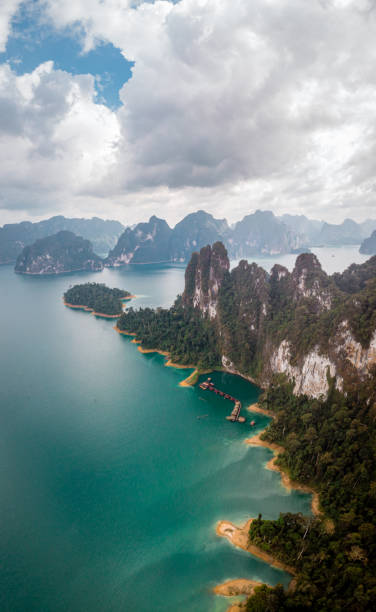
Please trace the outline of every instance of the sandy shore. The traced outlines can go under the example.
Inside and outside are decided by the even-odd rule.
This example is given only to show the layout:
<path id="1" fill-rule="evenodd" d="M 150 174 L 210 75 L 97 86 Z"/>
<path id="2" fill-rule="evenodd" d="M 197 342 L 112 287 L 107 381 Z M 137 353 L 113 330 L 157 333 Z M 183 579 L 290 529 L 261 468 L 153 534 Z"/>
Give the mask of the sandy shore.
<path id="1" fill-rule="evenodd" d="M 136 334 L 135 333 L 124 330 L 121 330 L 115 325 L 113 329 L 119 333 L 120 334 L 130 336 L 136 336 Z"/>
<path id="2" fill-rule="evenodd" d="M 296 572 L 294 568 L 287 565 L 275 558 L 258 547 L 249 543 L 249 529 L 251 524 L 254 519 L 249 519 L 241 528 L 228 521 L 220 521 L 216 527 L 216 532 L 218 536 L 227 538 L 230 543 L 237 547 L 242 549 L 259 558 L 271 565 L 279 569 L 281 569 L 287 572 L 293 576 L 295 576 Z"/>
<path id="3" fill-rule="evenodd" d="M 118 298 L 122 301 L 126 301 L 137 298 L 137 295 L 132 295 L 134 294 L 124 297 Z"/>
<path id="4" fill-rule="evenodd" d="M 285 449 L 277 444 L 265 441 L 260 439 L 260 433 L 250 438 L 245 440 L 245 443 L 252 446 L 259 446 L 268 448 L 274 452 L 274 457 L 268 461 L 266 468 L 270 470 L 279 472 L 281 476 L 281 480 L 284 487 L 288 490 L 294 489 L 312 495 L 311 509 L 313 514 L 316 516 L 320 516 L 322 514 L 319 508 L 319 494 L 311 488 L 291 479 L 287 473 L 283 471 L 283 469 L 275 463 L 278 455 L 283 453 Z"/>
<path id="5" fill-rule="evenodd" d="M 274 418 L 276 414 L 269 410 L 261 408 L 258 403 L 255 403 L 250 405 L 246 408 L 248 410 L 247 411 L 261 414 Z"/>
<path id="6" fill-rule="evenodd" d="M 229 597 L 244 595 L 251 596 L 254 592 L 254 588 L 257 586 L 262 586 L 263 583 L 258 582 L 253 580 L 245 579 L 233 579 L 235 580 L 230 580 L 223 583 L 214 587 L 213 592 L 218 595 Z"/>
<path id="7" fill-rule="evenodd" d="M 84 305 L 75 305 L 68 303 L 64 302 L 64 305 L 70 308 L 75 309 L 80 309 L 90 313 L 95 316 L 105 318 L 119 318 L 122 313 L 111 315 L 103 313 L 96 312 L 91 308 L 88 307 Z"/>

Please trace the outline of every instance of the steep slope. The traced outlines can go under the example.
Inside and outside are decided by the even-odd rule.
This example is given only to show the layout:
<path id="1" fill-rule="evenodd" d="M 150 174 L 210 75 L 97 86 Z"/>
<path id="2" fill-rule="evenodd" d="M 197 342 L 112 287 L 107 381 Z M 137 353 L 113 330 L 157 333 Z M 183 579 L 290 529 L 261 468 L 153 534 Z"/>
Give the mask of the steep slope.
<path id="1" fill-rule="evenodd" d="M 229 251 L 230 257 L 235 259 L 242 258 L 247 258 L 258 254 L 271 255 L 289 253 L 304 246 L 303 242 L 297 234 L 278 219 L 269 211 L 262 211 L 258 210 L 254 214 L 248 215 L 241 221 L 237 223 L 231 235 L 227 241 L 227 246 Z"/>
<path id="2" fill-rule="evenodd" d="M 45 237 L 53 235 L 60 231 L 70 231 L 87 239 L 92 242 L 94 251 L 100 254 L 106 253 L 115 245 L 117 240 L 124 228 L 122 224 L 117 221 L 103 220 L 98 218 L 86 219 L 70 219 L 63 216 L 56 216 L 49 219 L 34 223 L 28 222 L 23 222 L 15 224 L 7 224 L 0 228 L 0 264 L 5 264 L 14 263 L 24 247 L 33 243 L 37 240 Z"/>
<path id="3" fill-rule="evenodd" d="M 376 231 L 375 229 L 370 237 L 365 239 L 362 243 L 360 247 L 359 252 L 363 254 L 375 255 L 376 253 Z"/>
<path id="4" fill-rule="evenodd" d="M 226 219 L 216 219 L 211 215 L 202 210 L 188 215 L 174 227 L 170 243 L 171 255 L 171 260 L 183 262 L 187 261 L 193 252 L 198 250 L 208 244 L 212 244 L 220 240 L 224 240 L 230 231 Z"/>
<path id="5" fill-rule="evenodd" d="M 84 270 L 99 271 L 103 269 L 103 263 L 100 257 L 94 253 L 90 242 L 67 231 L 61 231 L 54 235 L 36 241 L 33 245 L 25 247 L 16 262 L 15 271 L 24 274 L 35 274 L 39 275 L 48 274 L 58 274 Z"/>
<path id="6" fill-rule="evenodd" d="M 333 246 L 348 245 L 360 244 L 363 239 L 363 232 L 361 226 L 352 220 L 347 218 L 342 224 L 337 225 L 326 223 L 322 226 L 321 230 L 317 237 L 317 245 Z"/>
<path id="7" fill-rule="evenodd" d="M 138 223 L 135 228 L 127 228 L 120 237 L 117 244 L 110 252 L 105 262 L 106 266 L 118 266 L 131 263 L 152 263 L 167 262 L 171 260 L 170 243 L 172 233 L 171 229 L 165 221 L 154 216 L 152 216 L 147 223 Z"/>
<path id="8" fill-rule="evenodd" d="M 314 254 L 300 254 L 291 273 L 277 264 L 268 275 L 260 266 L 243 261 L 230 272 L 227 254 L 223 244 L 217 242 L 212 247 L 206 246 L 198 253 L 194 253 L 187 267 L 185 291 L 168 315 L 156 312 L 153 322 L 154 329 L 159 331 L 156 337 L 148 328 L 147 343 L 153 345 L 163 337 L 168 337 L 169 348 L 178 358 L 184 358 L 186 335 L 174 332 L 175 321 L 184 319 L 187 331 L 193 320 L 196 328 L 201 325 L 212 345 L 205 346 L 196 341 L 195 350 L 190 349 L 190 357 L 202 363 L 209 352 L 212 366 L 213 355 L 217 355 L 217 362 L 230 371 L 240 373 L 255 380 L 266 388 L 275 375 L 283 374 L 294 383 L 294 393 L 318 398 L 327 396 L 332 380 L 337 389 L 347 391 L 363 381 L 367 382 L 375 375 L 376 357 L 376 257 L 362 265 L 351 268 L 342 275 L 327 276 Z M 119 322 L 120 328 L 137 332 L 141 341 L 147 339 L 143 330 L 143 311 L 123 314 Z"/>

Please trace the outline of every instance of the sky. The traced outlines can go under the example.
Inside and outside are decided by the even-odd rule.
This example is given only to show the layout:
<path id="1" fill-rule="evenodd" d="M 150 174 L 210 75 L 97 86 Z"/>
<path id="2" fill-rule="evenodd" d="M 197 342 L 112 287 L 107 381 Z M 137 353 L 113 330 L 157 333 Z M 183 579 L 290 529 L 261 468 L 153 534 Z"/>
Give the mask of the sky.
<path id="1" fill-rule="evenodd" d="M 156 214 L 173 225 L 188 213 L 203 209 L 232 223 L 259 208 L 277 213 L 301 214 L 337 223 L 350 216 L 358 221 L 376 216 L 376 0 L 148 0 L 0 0 L 0 223 L 42 219 L 54 215 L 113 218 L 130 225 Z"/>

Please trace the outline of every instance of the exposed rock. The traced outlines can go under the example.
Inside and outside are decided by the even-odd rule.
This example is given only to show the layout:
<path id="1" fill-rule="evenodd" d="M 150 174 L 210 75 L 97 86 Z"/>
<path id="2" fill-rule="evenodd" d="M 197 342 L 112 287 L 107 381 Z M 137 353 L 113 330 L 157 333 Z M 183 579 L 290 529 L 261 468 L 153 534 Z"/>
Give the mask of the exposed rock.
<path id="1" fill-rule="evenodd" d="M 103 262 L 99 256 L 94 253 L 90 242 L 68 231 L 61 231 L 54 235 L 36 241 L 33 245 L 25 247 L 17 260 L 15 271 L 22 274 L 41 275 L 46 275 L 59 274 L 83 270 L 99 271 L 103 269 Z"/>

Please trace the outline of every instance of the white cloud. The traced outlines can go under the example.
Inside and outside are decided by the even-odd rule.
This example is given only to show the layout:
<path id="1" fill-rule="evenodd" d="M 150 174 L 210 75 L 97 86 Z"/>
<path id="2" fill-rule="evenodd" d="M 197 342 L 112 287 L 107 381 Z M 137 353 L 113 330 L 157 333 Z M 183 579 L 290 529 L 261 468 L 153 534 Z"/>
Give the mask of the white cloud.
<path id="1" fill-rule="evenodd" d="M 55 199 L 70 198 L 89 188 L 93 190 L 104 181 L 115 160 L 114 152 L 119 138 L 119 128 L 116 116 L 106 107 L 95 103 L 94 79 L 90 76 L 74 76 L 54 68 L 52 61 L 41 65 L 30 74 L 16 76 L 7 64 L 0 66 L 0 161 L 1 207 L 7 208 L 10 201 L 13 207 L 31 209 L 52 206 Z"/>
<path id="2" fill-rule="evenodd" d="M 26 187 L 29 179 L 38 198 L 38 186 L 52 193 L 69 195 L 81 205 L 86 193 L 89 205 L 118 215 L 122 205 L 127 211 L 121 215 L 134 221 L 155 211 L 174 220 L 193 209 L 203 207 L 233 218 L 260 206 L 338 220 L 346 216 L 376 216 L 374 194 L 376 139 L 375 126 L 376 106 L 376 18 L 373 0 L 335 0 L 331 2 L 288 0 L 182 0 L 177 4 L 165 1 L 150 3 L 128 0 L 43 0 L 44 14 L 58 28 L 75 26 L 81 30 L 83 49 L 88 50 L 101 41 L 112 42 L 129 59 L 135 61 L 132 79 L 121 89 L 122 106 L 116 113 L 94 103 L 93 82 L 90 77 L 73 77 L 45 65 L 22 79 L 11 76 L 9 86 L 20 92 L 6 126 L 9 150 L 14 151 Z M 10 172 L 7 183 L 11 190 L 12 178 L 18 186 L 8 200 L 21 205 L 22 188 Z M 4 94 L 4 105 L 12 104 L 12 98 Z M 33 154 L 26 154 L 25 138 Z"/>
<path id="3" fill-rule="evenodd" d="M 22 2 L 22 0 L 1 0 L 0 7 L 0 52 L 4 52 L 6 48 L 7 39 L 11 31 L 11 19 L 16 13 L 18 9 Z"/>

